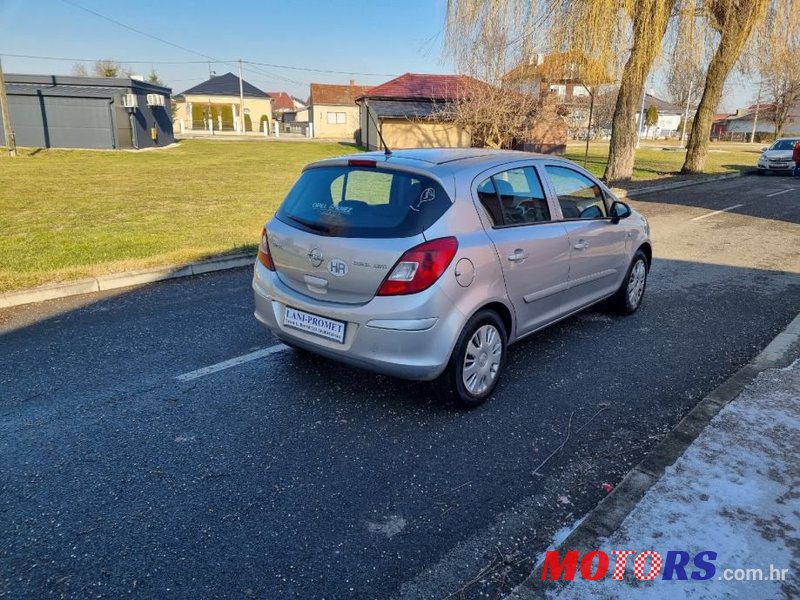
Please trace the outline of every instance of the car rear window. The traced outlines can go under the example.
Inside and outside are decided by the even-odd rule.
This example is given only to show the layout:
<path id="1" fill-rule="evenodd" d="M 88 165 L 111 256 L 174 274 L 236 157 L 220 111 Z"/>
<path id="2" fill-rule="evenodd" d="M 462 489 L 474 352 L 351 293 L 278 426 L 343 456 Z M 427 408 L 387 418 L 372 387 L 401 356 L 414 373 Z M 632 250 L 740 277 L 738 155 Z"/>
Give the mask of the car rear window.
<path id="1" fill-rule="evenodd" d="M 436 181 L 425 176 L 378 168 L 342 166 L 313 168 L 305 171 L 293 187 L 276 214 L 278 219 L 292 226 L 321 235 L 336 237 L 409 237 L 420 234 L 437 220 L 451 205 L 450 199 Z"/>

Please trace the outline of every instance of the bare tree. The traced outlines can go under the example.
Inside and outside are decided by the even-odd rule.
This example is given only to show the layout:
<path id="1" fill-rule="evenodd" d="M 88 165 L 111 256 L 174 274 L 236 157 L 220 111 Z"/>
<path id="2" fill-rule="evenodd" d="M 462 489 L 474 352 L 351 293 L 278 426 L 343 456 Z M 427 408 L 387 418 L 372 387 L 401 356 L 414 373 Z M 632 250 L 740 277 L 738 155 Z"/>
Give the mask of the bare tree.
<path id="1" fill-rule="evenodd" d="M 616 100 L 618 93 L 618 88 L 615 86 L 600 88 L 595 94 L 594 103 L 593 122 L 592 126 L 595 132 L 599 129 L 604 128 L 610 130 L 616 104 Z"/>
<path id="2" fill-rule="evenodd" d="M 767 93 L 765 100 L 771 105 L 767 113 L 768 117 L 773 123 L 776 138 L 780 137 L 792 110 L 800 101 L 800 69 L 798 69 L 798 58 L 800 58 L 800 17 L 796 3 L 791 0 L 778 0 L 770 5 L 765 23 L 768 25 L 759 33 L 754 52 L 756 68 Z"/>
<path id="3" fill-rule="evenodd" d="M 687 103 L 696 106 L 701 97 L 709 57 L 704 43 L 698 43 L 698 37 L 703 32 L 701 19 L 697 16 L 698 10 L 696 3 L 703 0 L 692 0 L 682 3 L 678 10 L 678 18 L 671 21 L 665 40 L 665 51 L 668 61 L 666 72 L 666 85 L 668 94 L 672 102 L 682 107 L 686 107 Z"/>
<path id="4" fill-rule="evenodd" d="M 501 88 L 502 76 L 516 60 L 516 40 L 521 40 L 521 31 L 524 27 L 528 0 L 511 0 L 503 3 L 493 2 L 449 0 L 448 5 L 448 42 L 461 72 L 469 75 L 461 76 L 459 88 L 452 94 L 454 101 L 442 107 L 453 121 L 471 135 L 472 145 L 496 148 L 509 148 L 517 141 L 524 139 L 530 132 L 539 108 L 539 94 Z"/>
<path id="5" fill-rule="evenodd" d="M 727 77 L 739 59 L 754 29 L 762 23 L 770 0 L 703 0 L 703 14 L 708 27 L 716 33 L 718 44 L 709 65 L 702 95 L 687 144 L 687 152 L 682 172 L 687 173 L 699 173 L 703 171 L 708 148 L 713 115 L 719 104 Z"/>
<path id="6" fill-rule="evenodd" d="M 72 75 L 79 77 L 88 77 L 88 71 L 84 63 L 77 62 L 73 64 L 71 71 Z"/>
<path id="7" fill-rule="evenodd" d="M 703 67 L 698 64 L 682 63 L 673 60 L 671 61 L 666 83 L 670 99 L 675 104 L 682 107 L 686 106 L 687 101 L 689 105 L 696 105 L 701 98 L 705 76 L 705 71 Z"/>
<path id="8" fill-rule="evenodd" d="M 122 67 L 119 62 L 109 59 L 102 59 L 95 62 L 93 66 L 93 72 L 95 76 L 100 77 L 114 78 L 122 75 Z"/>
<path id="9" fill-rule="evenodd" d="M 511 148 L 515 142 L 526 139 L 534 126 L 540 108 L 538 96 L 529 95 L 502 88 L 468 77 L 463 77 L 454 102 L 448 106 L 442 107 L 444 111 L 450 112 L 453 122 L 470 134 L 473 146 L 496 148 Z"/>
<path id="10" fill-rule="evenodd" d="M 781 137 L 785 125 L 790 115 L 790 111 L 800 102 L 800 73 L 794 68 L 788 68 L 775 74 L 769 81 L 770 88 L 772 109 L 770 113 L 771 119 L 774 125 L 775 138 Z"/>

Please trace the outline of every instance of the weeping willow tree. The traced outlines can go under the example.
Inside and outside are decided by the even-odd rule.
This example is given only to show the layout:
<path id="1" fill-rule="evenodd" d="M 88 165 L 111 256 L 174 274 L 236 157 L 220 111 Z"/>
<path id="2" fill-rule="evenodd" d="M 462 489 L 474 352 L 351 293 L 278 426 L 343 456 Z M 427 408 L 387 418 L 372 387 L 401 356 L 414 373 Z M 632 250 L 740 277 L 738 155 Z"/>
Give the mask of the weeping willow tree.
<path id="1" fill-rule="evenodd" d="M 584 5 L 586 20 L 592 19 L 589 13 L 598 9 L 597 4 L 609 12 L 601 16 L 603 20 L 612 18 L 617 13 L 617 21 L 623 16 L 630 25 L 630 33 L 621 40 L 609 39 L 606 45 L 607 50 L 623 47 L 627 41 L 630 45 L 627 60 L 623 69 L 613 119 L 608 161 L 604 177 L 609 182 L 629 180 L 633 171 L 636 141 L 636 116 L 639 106 L 639 99 L 654 61 L 660 53 L 669 20 L 680 0 L 649 0 L 645 2 L 626 0 L 620 2 L 583 0 L 577 4 Z M 597 34 L 608 29 L 610 20 L 603 25 L 600 21 L 593 26 L 600 28 Z"/>
<path id="2" fill-rule="evenodd" d="M 524 26 L 532 19 L 528 11 L 535 9 L 533 3 L 516 0 L 505 2 L 457 2 L 453 0 L 448 7 L 448 45 L 455 58 L 461 72 L 470 75 L 463 78 L 451 104 L 444 109 L 450 113 L 454 123 L 469 132 L 472 143 L 492 148 L 511 147 L 513 141 L 525 137 L 535 120 L 541 117 L 537 97 L 501 88 L 500 84 L 504 73 L 510 69 L 517 46 L 525 43 Z M 474 27 L 478 22 L 483 26 Z"/>
<path id="3" fill-rule="evenodd" d="M 721 99 L 726 79 L 740 58 L 754 30 L 761 26 L 769 4 L 777 0 L 699 0 L 698 14 L 702 16 L 717 43 L 711 59 L 708 65 L 703 93 L 693 123 L 687 146 L 687 152 L 682 172 L 687 173 L 699 173 L 703 171 L 707 153 L 713 116 Z M 789 18 L 786 14 L 780 18 Z"/>
<path id="4" fill-rule="evenodd" d="M 636 113 L 645 81 L 661 49 L 668 22 L 680 0 L 509 0 L 505 2 L 494 0 L 449 0 L 447 12 L 448 45 L 461 68 L 488 64 L 493 71 L 512 62 L 526 60 L 535 48 L 550 52 L 570 50 L 576 56 L 585 56 L 585 64 L 576 66 L 586 74 L 590 64 L 600 64 L 609 72 L 619 75 L 619 90 L 612 120 L 612 133 L 605 179 L 610 182 L 629 179 L 632 175 L 636 140 Z"/>

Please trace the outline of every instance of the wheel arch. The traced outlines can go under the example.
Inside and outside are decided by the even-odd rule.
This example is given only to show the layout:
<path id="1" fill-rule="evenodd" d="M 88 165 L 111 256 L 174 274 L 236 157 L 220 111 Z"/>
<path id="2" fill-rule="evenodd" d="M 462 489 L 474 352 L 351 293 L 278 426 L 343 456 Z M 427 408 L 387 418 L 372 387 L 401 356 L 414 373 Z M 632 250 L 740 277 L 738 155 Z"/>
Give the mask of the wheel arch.
<path id="1" fill-rule="evenodd" d="M 653 259 L 652 251 L 652 247 L 649 242 L 643 242 L 637 250 L 641 250 L 645 254 L 647 261 L 647 265 L 648 271 L 652 264 L 652 257 Z"/>
<path id="2" fill-rule="evenodd" d="M 514 320 L 512 311 L 503 302 L 496 300 L 487 303 L 479 307 L 472 313 L 467 321 L 472 318 L 475 314 L 484 310 L 488 310 L 494 312 L 498 315 L 506 330 L 507 344 L 514 336 Z"/>

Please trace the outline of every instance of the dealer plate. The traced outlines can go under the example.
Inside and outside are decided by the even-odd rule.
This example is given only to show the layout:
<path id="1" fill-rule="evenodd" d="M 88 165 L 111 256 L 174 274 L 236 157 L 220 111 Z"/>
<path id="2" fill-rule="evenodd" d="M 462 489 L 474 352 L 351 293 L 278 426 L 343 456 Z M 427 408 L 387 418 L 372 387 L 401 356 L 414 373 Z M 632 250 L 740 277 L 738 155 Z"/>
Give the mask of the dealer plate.
<path id="1" fill-rule="evenodd" d="M 284 316 L 284 325 L 290 327 L 297 329 L 328 339 L 333 340 L 339 343 L 344 343 L 345 329 L 347 323 L 302 311 L 286 306 Z"/>

